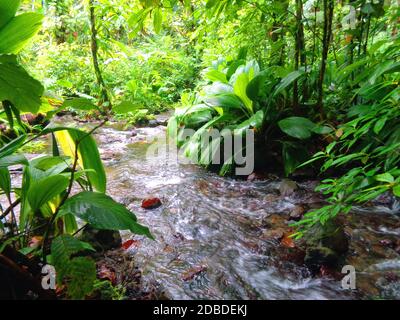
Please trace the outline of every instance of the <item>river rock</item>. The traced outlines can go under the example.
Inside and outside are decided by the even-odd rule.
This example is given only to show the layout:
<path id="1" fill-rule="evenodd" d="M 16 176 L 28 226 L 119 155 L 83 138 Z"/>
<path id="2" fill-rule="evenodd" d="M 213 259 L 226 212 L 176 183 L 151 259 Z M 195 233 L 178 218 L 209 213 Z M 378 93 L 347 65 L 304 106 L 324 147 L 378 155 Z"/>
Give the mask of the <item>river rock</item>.
<path id="1" fill-rule="evenodd" d="M 281 196 L 285 197 L 288 196 L 292 195 L 298 188 L 296 182 L 291 180 L 285 179 L 280 183 L 279 189 Z"/>
<path id="2" fill-rule="evenodd" d="M 319 270 L 319 268 L 323 265 L 331 267 L 337 267 L 340 261 L 348 250 L 349 242 L 345 233 L 342 225 L 335 221 L 328 221 L 323 225 L 318 223 L 311 227 L 305 235 L 306 254 L 304 263 L 313 271 Z"/>
<path id="3" fill-rule="evenodd" d="M 119 232 L 111 230 L 98 230 L 88 226 L 82 231 L 82 235 L 78 238 L 82 241 L 90 243 L 96 251 L 101 252 L 113 249 L 120 248 L 122 244 L 122 240 Z"/>
<path id="4" fill-rule="evenodd" d="M 150 127 L 157 127 L 159 124 L 157 120 L 151 119 L 153 120 L 149 120 L 147 126 Z"/>
<path id="5" fill-rule="evenodd" d="M 303 206 L 299 205 L 296 205 L 291 211 L 288 220 L 298 221 L 301 220 L 301 219 L 306 211 L 306 210 Z"/>
<path id="6" fill-rule="evenodd" d="M 278 229 L 269 229 L 264 231 L 261 237 L 261 239 L 266 240 L 275 240 L 280 241 L 284 236 L 284 230 L 280 228 Z"/>

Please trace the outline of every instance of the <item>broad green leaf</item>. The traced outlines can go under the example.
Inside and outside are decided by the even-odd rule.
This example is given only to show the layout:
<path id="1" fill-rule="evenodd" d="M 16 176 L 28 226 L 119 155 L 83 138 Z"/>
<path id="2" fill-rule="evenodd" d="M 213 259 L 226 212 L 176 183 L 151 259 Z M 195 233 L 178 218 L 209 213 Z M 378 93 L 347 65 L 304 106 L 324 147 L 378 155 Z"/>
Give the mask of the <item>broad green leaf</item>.
<path id="1" fill-rule="evenodd" d="M 215 81 L 212 85 L 204 87 L 204 91 L 206 95 L 210 95 L 227 94 L 233 93 L 233 87 L 230 85 L 226 83 L 223 83 L 219 81 L 216 82 Z"/>
<path id="2" fill-rule="evenodd" d="M 296 80 L 303 76 L 305 74 L 304 71 L 300 71 L 298 70 L 290 73 L 285 77 L 284 77 L 278 85 L 275 90 L 274 95 L 276 95 L 280 93 L 288 87 Z"/>
<path id="3" fill-rule="evenodd" d="M 315 128 L 315 124 L 313 122 L 306 118 L 300 117 L 289 117 L 278 122 L 278 124 L 281 130 L 290 136 L 300 139 L 306 139 L 310 138 L 314 128 Z"/>
<path id="4" fill-rule="evenodd" d="M 239 97 L 246 107 L 249 112 L 253 113 L 253 104 L 252 102 L 247 95 L 246 90 L 249 83 L 249 78 L 247 74 L 246 73 L 242 73 L 237 76 L 237 77 L 233 87 L 234 89 L 234 93 Z"/>
<path id="5" fill-rule="evenodd" d="M 207 72 L 206 71 L 205 77 L 210 80 L 213 81 L 218 81 L 222 83 L 228 83 L 228 81 L 226 75 L 222 72 L 214 69 L 212 69 Z"/>
<path id="6" fill-rule="evenodd" d="M 269 70 L 264 70 L 252 79 L 247 86 L 246 91 L 247 96 L 251 99 L 251 100 L 256 101 L 259 97 L 264 88 L 266 80 L 269 76 Z"/>
<path id="7" fill-rule="evenodd" d="M 264 111 L 260 110 L 253 115 L 253 116 L 241 123 L 235 127 L 235 134 L 241 134 L 246 130 L 250 128 L 254 128 L 257 129 L 261 128 L 262 125 L 264 120 Z"/>
<path id="8" fill-rule="evenodd" d="M 393 189 L 393 192 L 396 197 L 400 197 L 400 184 L 396 185 Z"/>
<path id="9" fill-rule="evenodd" d="M 21 164 L 22 165 L 28 165 L 28 161 L 23 154 L 14 154 L 12 155 L 6 156 L 2 158 L 0 158 L 0 169 L 2 168 L 6 168 L 10 166 Z"/>
<path id="10" fill-rule="evenodd" d="M 136 234 L 145 235 L 153 240 L 153 237 L 148 228 L 141 225 L 137 222 L 136 216 L 132 213 L 124 206 L 116 202 L 110 197 L 102 193 L 84 191 L 68 199 L 61 208 L 59 214 L 61 216 L 68 213 L 74 214 L 74 215 L 90 224 L 93 228 L 111 230 L 129 230 Z"/>
<path id="11" fill-rule="evenodd" d="M 33 13 L 24 13 L 15 17 L 4 26 L 0 30 L 0 54 L 14 53 L 18 53 L 23 47 L 39 30 L 41 28 L 43 16 L 37 13 Z"/>
<path id="12" fill-rule="evenodd" d="M 0 3 L 0 29 L 8 23 L 15 15 L 20 5 L 22 0 L 1 0 Z"/>
<path id="13" fill-rule="evenodd" d="M 69 181 L 70 180 L 62 175 L 54 175 L 43 179 L 38 181 L 33 181 L 29 188 L 28 199 L 30 206 L 33 211 L 37 210 L 46 203 L 54 198 L 68 188 Z"/>
<path id="14" fill-rule="evenodd" d="M 312 131 L 317 134 L 322 134 L 322 135 L 331 133 L 334 130 L 330 127 L 328 126 L 318 125 L 319 124 L 315 125 L 316 126 L 312 128 Z"/>
<path id="15" fill-rule="evenodd" d="M 212 106 L 216 107 L 220 107 L 230 109 L 241 109 L 243 108 L 243 104 L 241 100 L 234 94 L 230 94 L 226 93 L 228 94 L 222 94 L 211 96 L 207 96 L 204 100 L 206 103 Z"/>
<path id="16" fill-rule="evenodd" d="M 22 135 L 21 135 L 17 138 L 13 140 L 1 148 L 0 149 L 0 159 L 1 159 L 8 156 L 12 154 L 22 146 L 26 139 L 26 135 L 24 134 Z"/>
<path id="17" fill-rule="evenodd" d="M 30 76 L 21 66 L 17 65 L 15 60 L 10 56 L 0 56 L 0 101 L 8 100 L 19 110 L 33 113 L 37 113 L 42 102 L 41 99 L 44 89 L 41 83 Z"/>
<path id="18" fill-rule="evenodd" d="M 394 181 L 394 177 L 389 173 L 384 173 L 382 174 L 376 175 L 375 178 L 377 181 L 384 182 L 393 183 Z"/>
<path id="19" fill-rule="evenodd" d="M 96 110 L 100 109 L 90 100 L 85 98 L 72 98 L 70 99 L 64 100 L 63 107 L 66 107 L 71 108 L 77 110 L 86 110 L 84 111 L 92 110 Z"/>
<path id="20" fill-rule="evenodd" d="M 156 7 L 153 11 L 154 16 L 153 19 L 153 24 L 155 33 L 159 34 L 161 32 L 162 24 L 162 12 L 160 8 L 158 7 Z"/>
<path id="21" fill-rule="evenodd" d="M 191 113 L 184 117 L 183 121 L 186 127 L 197 127 L 201 125 L 206 122 L 210 121 L 212 118 L 212 114 L 210 110 L 199 110 L 199 111 L 192 113 Z"/>
<path id="22" fill-rule="evenodd" d="M 11 181 L 10 174 L 8 168 L 0 168 L 0 189 L 2 189 L 8 196 L 11 192 Z"/>
<path id="23" fill-rule="evenodd" d="M 92 136 L 88 136 L 86 132 L 71 128 L 66 129 L 68 130 L 55 131 L 55 135 L 58 142 L 65 155 L 70 156 L 73 160 L 75 157 L 75 147 L 77 142 L 80 141 L 78 148 L 78 163 L 82 169 L 91 169 L 94 171 L 87 172 L 88 179 L 98 192 L 106 192 L 106 177 L 105 172 L 96 143 Z"/>
<path id="24" fill-rule="evenodd" d="M 118 114 L 125 114 L 127 113 L 136 111 L 140 109 L 141 107 L 140 105 L 133 103 L 129 101 L 122 101 L 122 102 L 114 106 L 113 107 L 113 111 Z"/>
<path id="25" fill-rule="evenodd" d="M 246 61 L 244 60 L 236 60 L 232 62 L 231 62 L 226 73 L 226 78 L 230 80 L 230 79 L 235 73 L 238 68 L 246 63 Z"/>

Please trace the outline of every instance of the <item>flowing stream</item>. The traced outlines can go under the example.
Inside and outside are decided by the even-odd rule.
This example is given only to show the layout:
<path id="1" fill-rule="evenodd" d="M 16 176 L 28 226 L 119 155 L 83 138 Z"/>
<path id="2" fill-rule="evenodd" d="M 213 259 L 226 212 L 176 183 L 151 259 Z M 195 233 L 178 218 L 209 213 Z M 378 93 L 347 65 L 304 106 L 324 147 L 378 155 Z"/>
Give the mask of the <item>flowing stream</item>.
<path id="1" fill-rule="evenodd" d="M 156 140 L 163 147 L 166 131 L 165 126 L 124 130 L 119 124 L 114 123 L 97 131 L 95 135 L 106 170 L 108 181 L 108 194 L 134 211 L 140 223 L 147 225 L 156 239 L 155 241 L 126 232 L 121 233 L 124 241 L 134 240 L 129 249 L 142 273 L 144 286 L 150 288 L 156 286 L 170 299 L 340 299 L 377 298 L 400 299 L 400 203 L 389 196 L 380 198 L 368 207 L 358 208 L 344 218 L 346 235 L 350 239 L 348 252 L 343 263 L 354 266 L 356 271 L 356 290 L 343 290 L 340 279 L 343 275 L 335 276 L 322 270 L 319 275 L 313 277 L 303 264 L 304 253 L 298 244 L 286 239 L 278 240 L 270 236 L 278 233 L 290 234 L 289 215 L 299 209 L 319 208 L 323 203 L 321 196 L 313 192 L 318 181 L 297 182 L 297 188 L 282 192 L 285 181 L 274 177 L 260 181 L 249 181 L 221 177 L 198 166 L 187 164 L 169 164 L 164 160 L 165 151 L 160 151 L 158 155 L 150 151 Z M 161 199 L 162 206 L 149 211 L 141 208 L 141 200 L 154 197 Z M 60 118 L 55 122 L 63 125 L 71 123 L 70 119 Z M 18 172 L 13 175 L 13 182 L 21 180 Z"/>
<path id="2" fill-rule="evenodd" d="M 319 206 L 322 198 L 312 192 L 316 185 L 316 181 L 307 181 L 298 184 L 299 188 L 286 196 L 281 196 L 279 191 L 282 181 L 278 179 L 253 182 L 220 177 L 192 164 L 168 165 L 158 157 L 148 154 L 148 149 L 156 139 L 165 139 L 165 127 L 143 128 L 132 131 L 123 131 L 113 126 L 100 129 L 96 136 L 106 167 L 108 179 L 108 193 L 136 213 L 140 222 L 148 226 L 157 240 L 153 241 L 127 233 L 123 233 L 124 240 L 136 240 L 130 249 L 143 273 L 145 283 L 159 285 L 170 299 L 349 299 L 367 297 L 400 298 L 400 283 L 399 279 L 400 253 L 382 241 L 398 241 L 400 233 L 400 218 L 395 213 L 399 204 L 385 204 L 355 211 L 348 220 L 345 232 L 352 238 L 347 261 L 355 266 L 357 271 L 357 290 L 343 290 L 340 281 L 329 276 L 311 277 L 308 269 L 298 262 L 296 248 L 288 248 L 278 241 L 262 237 L 268 229 L 280 227 L 288 231 L 288 215 L 297 205 Z M 141 209 L 141 200 L 152 197 L 161 198 L 162 206 L 152 210 Z"/>

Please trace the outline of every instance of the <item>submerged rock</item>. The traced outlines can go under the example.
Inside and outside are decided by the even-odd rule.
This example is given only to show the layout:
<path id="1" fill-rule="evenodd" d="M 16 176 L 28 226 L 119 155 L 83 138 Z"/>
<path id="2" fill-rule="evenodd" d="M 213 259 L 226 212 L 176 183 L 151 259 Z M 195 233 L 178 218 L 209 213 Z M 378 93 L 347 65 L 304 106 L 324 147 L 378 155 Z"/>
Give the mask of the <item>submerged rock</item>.
<path id="1" fill-rule="evenodd" d="M 275 240 L 280 241 L 284 236 L 284 230 L 280 228 L 279 229 L 275 229 L 265 230 L 262 235 L 261 238 L 263 240 Z"/>
<path id="2" fill-rule="evenodd" d="M 306 233 L 305 238 L 306 249 L 305 264 L 314 272 L 320 269 L 320 267 L 324 265 L 334 268 L 339 266 L 339 262 L 344 258 L 344 254 L 348 251 L 349 246 L 349 242 L 342 225 L 341 225 L 335 221 L 328 221 L 323 225 L 319 223 L 315 225 Z"/>
<path id="3" fill-rule="evenodd" d="M 113 249 L 120 248 L 122 244 L 120 233 L 118 231 L 108 230 L 98 230 L 88 226 L 82 231 L 82 235 L 78 238 L 83 241 L 90 243 L 94 248 L 97 252 L 102 252 Z"/>
<path id="4" fill-rule="evenodd" d="M 306 211 L 306 209 L 302 206 L 298 205 L 294 207 L 290 213 L 288 220 L 298 221 L 301 220 L 301 219 Z"/>
<path id="5" fill-rule="evenodd" d="M 150 127 L 156 127 L 160 124 L 159 123 L 157 120 L 151 119 L 153 120 L 149 120 L 147 126 Z"/>
<path id="6" fill-rule="evenodd" d="M 298 188 L 298 186 L 296 182 L 291 180 L 285 179 L 280 184 L 279 189 L 281 196 L 285 197 L 288 196 L 292 195 Z"/>

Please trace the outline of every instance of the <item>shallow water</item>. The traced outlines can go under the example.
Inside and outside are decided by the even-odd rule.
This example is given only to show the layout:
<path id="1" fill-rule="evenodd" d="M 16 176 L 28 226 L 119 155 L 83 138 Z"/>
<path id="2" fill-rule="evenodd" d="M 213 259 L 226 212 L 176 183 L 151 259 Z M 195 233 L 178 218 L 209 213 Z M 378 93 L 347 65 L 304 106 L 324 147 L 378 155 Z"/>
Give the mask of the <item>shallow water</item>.
<path id="1" fill-rule="evenodd" d="M 154 138 L 164 139 L 165 127 L 136 129 L 134 138 L 130 132 L 120 132 L 110 128 L 101 129 L 97 137 L 103 155 L 107 155 L 106 160 L 109 193 L 136 213 L 140 222 L 149 226 L 157 241 L 153 241 L 125 233 L 123 238 L 139 240 L 130 248 L 143 272 L 145 283 L 159 285 L 170 299 L 350 299 L 358 297 L 372 297 L 382 291 L 376 291 L 375 278 L 369 277 L 372 271 L 367 268 L 383 261 L 393 265 L 390 255 L 377 258 L 371 253 L 362 252 L 363 256 L 358 258 L 358 247 L 365 249 L 363 239 L 373 233 L 379 237 L 398 236 L 399 220 L 390 209 L 369 208 L 355 213 L 352 219 L 358 223 L 346 231 L 355 234 L 356 241 L 351 242 L 351 249 L 358 259 L 352 260 L 355 265 L 366 269 L 362 277 L 364 289 L 357 291 L 341 289 L 341 282 L 327 277 L 311 277 L 307 268 L 286 258 L 297 249 L 286 248 L 276 241 L 262 239 L 261 235 L 266 229 L 278 226 L 288 229 L 287 214 L 298 204 L 319 202 L 320 198 L 312 193 L 315 182 L 302 182 L 299 191 L 288 197 L 279 196 L 280 180 L 260 181 L 252 182 L 220 177 L 194 165 L 169 165 L 158 157 L 145 155 Z M 145 210 L 140 207 L 141 200 L 150 197 L 159 197 L 164 204 L 155 210 Z M 394 269 L 400 270 L 397 259 Z M 385 221 L 386 225 L 379 225 L 380 221 Z"/>

